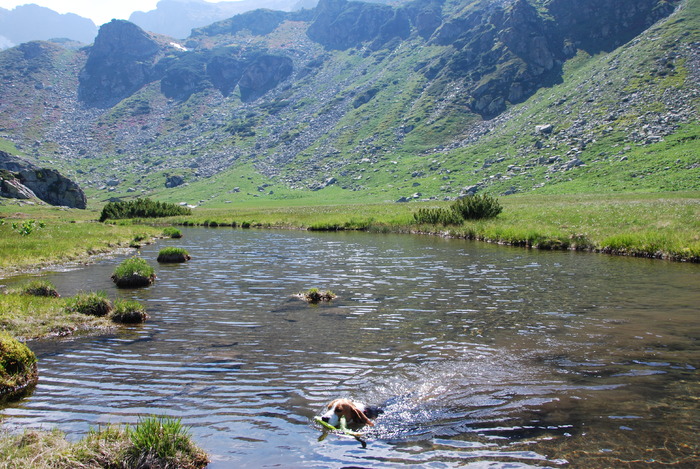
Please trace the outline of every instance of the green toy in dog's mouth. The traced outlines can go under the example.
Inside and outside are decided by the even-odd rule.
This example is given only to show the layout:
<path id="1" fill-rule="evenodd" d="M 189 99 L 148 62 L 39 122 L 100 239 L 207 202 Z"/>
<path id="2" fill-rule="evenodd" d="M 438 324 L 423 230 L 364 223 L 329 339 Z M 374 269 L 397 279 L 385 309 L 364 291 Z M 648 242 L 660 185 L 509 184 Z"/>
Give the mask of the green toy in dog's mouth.
<path id="1" fill-rule="evenodd" d="M 341 416 L 340 419 L 340 424 L 338 428 L 326 422 L 320 417 L 315 417 L 314 421 L 319 424 L 327 430 L 335 432 L 341 431 L 343 434 L 354 437 L 358 441 L 361 443 L 363 448 L 366 447 L 366 442 L 361 439 L 364 435 L 361 433 L 353 431 L 347 427 L 347 422 L 345 416 Z M 323 434 L 319 439 L 320 442 L 325 438 L 326 434 Z"/>

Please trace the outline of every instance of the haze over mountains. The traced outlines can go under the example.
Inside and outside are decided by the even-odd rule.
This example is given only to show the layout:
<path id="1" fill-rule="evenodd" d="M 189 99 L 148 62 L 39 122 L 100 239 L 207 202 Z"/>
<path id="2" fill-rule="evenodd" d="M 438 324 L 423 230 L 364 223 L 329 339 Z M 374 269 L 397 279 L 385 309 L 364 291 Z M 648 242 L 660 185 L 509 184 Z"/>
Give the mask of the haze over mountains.
<path id="1" fill-rule="evenodd" d="M 60 14 L 50 9 L 32 4 L 26 4 L 10 10 L 0 8 L 0 50 L 34 40 L 47 40 L 55 38 L 67 38 L 87 44 L 92 42 L 98 30 L 92 20 L 71 13 L 65 14 Z"/>
<path id="2" fill-rule="evenodd" d="M 237 200 L 311 197 L 362 200 L 446 199 L 481 190 L 501 194 L 532 191 L 631 190 L 678 190 L 698 187 L 698 114 L 700 70 L 700 0 L 676 1 L 648 0 L 444 0 L 374 3 L 340 0 L 320 0 L 315 8 L 248 11 L 195 29 L 184 40 L 152 33 L 129 21 L 113 21 L 102 26 L 92 46 L 76 50 L 55 43 L 33 42 L 0 53 L 0 148 L 68 172 L 82 184 L 89 196 L 104 200 L 146 194 L 194 203 L 224 203 Z"/>

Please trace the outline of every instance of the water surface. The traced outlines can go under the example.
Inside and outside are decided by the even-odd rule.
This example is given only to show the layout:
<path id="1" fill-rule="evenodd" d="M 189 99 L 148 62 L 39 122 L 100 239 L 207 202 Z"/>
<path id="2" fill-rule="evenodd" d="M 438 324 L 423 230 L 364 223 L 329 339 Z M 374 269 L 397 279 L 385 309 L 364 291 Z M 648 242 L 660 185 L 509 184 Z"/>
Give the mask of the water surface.
<path id="1" fill-rule="evenodd" d="M 575 253 L 529 251 L 458 240 L 358 233 L 318 233 L 194 228 L 183 230 L 185 237 L 142 248 L 141 255 L 157 267 L 158 281 L 148 289 L 118 291 L 108 278 L 120 259 L 105 260 L 87 268 L 46 275 L 65 297 L 81 290 L 105 290 L 110 297 L 135 298 L 146 306 L 151 318 L 147 323 L 109 336 L 30 344 L 39 357 L 41 381 L 32 396 L 2 411 L 7 426 L 59 428 L 77 440 L 92 426 L 138 421 L 140 415 L 154 414 L 181 417 L 198 443 L 214 458 L 210 468 L 249 467 L 566 467 L 653 467 L 664 464 L 686 467 L 698 466 L 700 331 L 700 267 L 693 265 Z M 311 421 L 335 397 L 350 397 L 386 408 L 366 435 L 366 449 L 353 439 L 324 434 Z M 185 265 L 156 265 L 157 250 L 166 245 L 184 246 L 194 259 Z M 291 296 L 312 287 L 333 290 L 339 297 L 330 304 L 313 306 Z"/>

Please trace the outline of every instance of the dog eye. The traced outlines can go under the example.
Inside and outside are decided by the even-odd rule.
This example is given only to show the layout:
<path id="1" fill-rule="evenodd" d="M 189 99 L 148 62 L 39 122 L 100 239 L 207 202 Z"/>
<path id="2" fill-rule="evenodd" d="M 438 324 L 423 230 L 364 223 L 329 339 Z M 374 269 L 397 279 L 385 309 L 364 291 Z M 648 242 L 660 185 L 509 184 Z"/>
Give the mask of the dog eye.
<path id="1" fill-rule="evenodd" d="M 343 411 L 341 409 L 337 408 L 336 408 L 334 412 L 337 414 L 339 414 Z"/>

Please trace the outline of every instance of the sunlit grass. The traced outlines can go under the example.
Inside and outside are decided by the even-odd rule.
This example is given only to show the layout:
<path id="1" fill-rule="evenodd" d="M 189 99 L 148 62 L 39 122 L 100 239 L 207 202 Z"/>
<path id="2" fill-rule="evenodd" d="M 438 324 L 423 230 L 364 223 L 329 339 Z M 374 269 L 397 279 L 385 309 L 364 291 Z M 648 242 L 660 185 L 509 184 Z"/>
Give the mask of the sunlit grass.
<path id="1" fill-rule="evenodd" d="M 0 205 L 0 216 L 6 221 L 0 225 L 0 274 L 50 264 L 62 263 L 86 259 L 92 255 L 110 252 L 119 247 L 127 247 L 136 239 L 148 239 L 160 235 L 160 230 L 149 226 L 129 225 L 113 225 L 98 223 L 94 212 L 75 210 L 63 210 L 45 207 L 16 207 Z M 13 220 L 22 220 L 29 218 L 40 220 L 46 225 L 41 229 L 35 231 L 24 237 L 12 229 L 11 224 Z"/>
<path id="2" fill-rule="evenodd" d="M 95 316 L 83 314 L 73 309 L 72 299 L 67 298 L 42 297 L 26 295 L 19 293 L 0 294 L 0 328 L 21 340 L 25 340 L 56 336 L 65 336 L 81 331 L 104 330 L 112 327 L 112 323 L 106 319 Z"/>
<path id="3" fill-rule="evenodd" d="M 680 260 L 698 260 L 700 256 L 700 192 L 656 193 L 565 195 L 554 196 L 536 195 L 518 195 L 498 198 L 504 210 L 498 217 L 488 220 L 466 222 L 460 226 L 451 226 L 415 225 L 413 214 L 421 208 L 448 208 L 449 202 L 399 203 L 345 205 L 273 207 L 198 208 L 190 217 L 169 219 L 172 223 L 190 225 L 231 226 L 275 227 L 301 229 L 364 229 L 377 232 L 432 232 L 507 244 L 553 249 L 573 248 L 625 254 L 672 258 Z"/>

